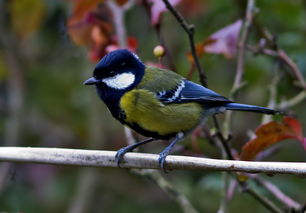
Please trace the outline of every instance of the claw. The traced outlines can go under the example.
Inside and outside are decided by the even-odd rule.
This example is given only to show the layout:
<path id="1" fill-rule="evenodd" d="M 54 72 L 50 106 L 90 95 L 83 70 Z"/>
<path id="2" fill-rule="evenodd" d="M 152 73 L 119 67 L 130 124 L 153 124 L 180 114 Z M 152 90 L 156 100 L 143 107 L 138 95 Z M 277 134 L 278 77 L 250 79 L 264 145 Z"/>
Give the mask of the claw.
<path id="1" fill-rule="evenodd" d="M 125 148 L 120 148 L 122 149 L 118 150 L 115 156 L 115 162 L 116 162 L 118 167 L 120 168 L 120 165 L 123 160 L 125 154 L 130 151 L 128 148 L 129 147 L 123 147 Z"/>
<path id="2" fill-rule="evenodd" d="M 176 143 L 182 139 L 183 139 L 184 135 L 184 133 L 181 133 L 181 132 L 177 134 L 175 139 L 171 142 L 171 144 L 164 149 L 159 155 L 159 160 L 158 158 L 159 166 L 165 173 L 168 173 L 168 171 L 167 171 L 165 166 L 166 162 L 166 158 L 170 153 L 172 149 L 175 145 Z"/>
<path id="3" fill-rule="evenodd" d="M 158 160 L 160 169 L 163 170 L 164 173 L 168 173 L 168 171 L 165 166 L 166 166 L 166 158 L 169 153 L 163 152 L 161 154 L 160 152 L 159 158 Z"/>
<path id="4" fill-rule="evenodd" d="M 139 146 L 143 145 L 144 144 L 148 143 L 155 140 L 154 138 L 149 138 L 145 140 L 135 144 L 130 145 L 126 147 L 124 147 L 118 150 L 115 156 L 115 162 L 116 162 L 118 167 L 120 167 L 121 162 L 124 160 L 124 156 L 127 152 L 131 152 L 132 151 Z"/>

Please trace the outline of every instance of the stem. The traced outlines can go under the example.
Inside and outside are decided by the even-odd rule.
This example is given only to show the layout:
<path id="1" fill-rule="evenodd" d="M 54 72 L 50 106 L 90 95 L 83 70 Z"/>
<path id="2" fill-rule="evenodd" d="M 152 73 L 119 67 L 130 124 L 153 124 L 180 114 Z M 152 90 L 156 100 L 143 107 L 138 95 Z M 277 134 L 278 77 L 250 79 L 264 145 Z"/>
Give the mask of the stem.
<path id="1" fill-rule="evenodd" d="M 281 49 L 273 50 L 266 48 L 260 48 L 249 45 L 248 44 L 246 48 L 250 51 L 255 53 L 259 53 L 270 56 L 279 58 L 280 59 L 286 64 L 293 73 L 298 81 L 299 81 L 301 85 L 305 90 L 306 88 L 306 83 L 304 78 L 299 68 L 293 60 L 287 55 L 285 51 Z"/>
<path id="2" fill-rule="evenodd" d="M 114 17 L 113 20 L 114 20 L 114 24 L 117 37 L 119 46 L 121 48 L 126 48 L 127 46 L 127 39 L 125 27 L 124 22 L 124 13 L 125 11 L 113 1 L 112 0 L 108 0 L 110 1 L 107 1 L 107 4 L 111 10 Z"/>
<path id="3" fill-rule="evenodd" d="M 269 98 L 269 102 L 267 107 L 270 108 L 275 108 L 276 104 L 277 92 L 277 84 L 278 84 L 280 80 L 279 71 L 280 64 L 280 60 L 277 59 L 273 67 L 273 74 L 274 74 L 270 84 L 268 88 L 269 88 L 270 97 Z M 265 114 L 262 116 L 262 120 L 261 124 L 267 123 L 267 122 L 271 121 L 271 117 L 272 116 Z"/>
<path id="4" fill-rule="evenodd" d="M 296 209 L 296 210 L 301 208 L 301 205 L 286 195 L 277 187 L 271 183 L 260 178 L 261 177 L 256 176 L 252 178 L 262 186 L 268 191 L 275 196 L 275 197 L 289 208 L 293 208 Z"/>
<path id="5" fill-rule="evenodd" d="M 187 33 L 189 40 L 191 51 L 192 57 L 193 55 L 194 62 L 198 71 L 199 75 L 200 82 L 201 82 L 203 86 L 207 86 L 207 79 L 203 69 L 202 68 L 200 64 L 199 59 L 196 53 L 195 43 L 194 40 L 194 36 L 195 26 L 191 24 L 189 25 L 182 15 L 176 10 L 172 6 L 169 2 L 168 0 L 163 0 L 163 1 L 167 8 L 173 15 L 185 31 Z"/>
<path id="6" fill-rule="evenodd" d="M 286 101 L 282 101 L 279 105 L 279 108 L 282 109 L 286 109 L 294 106 L 300 103 L 306 99 L 306 91 L 304 90 L 302 91 L 298 94 L 292 98 Z"/>
<path id="7" fill-rule="evenodd" d="M 255 0 L 248 0 L 246 11 L 246 14 L 244 24 L 241 31 L 242 31 L 241 37 L 238 46 L 237 68 L 237 69 L 233 87 L 230 96 L 233 97 L 237 91 L 241 88 L 241 84 L 242 78 L 244 72 L 245 56 L 246 44 L 249 33 L 250 28 L 252 23 L 255 12 Z"/>
<path id="8" fill-rule="evenodd" d="M 225 153 L 226 153 L 228 159 L 230 160 L 234 160 L 234 157 L 233 157 L 229 146 L 228 145 L 229 139 L 225 139 L 222 133 L 220 126 L 216 117 L 216 115 L 214 115 L 213 118 L 214 124 L 217 130 L 217 133 L 216 134 L 219 139 L 220 140 Z"/>
<path id="9" fill-rule="evenodd" d="M 286 62 L 286 63 L 290 68 L 303 88 L 306 89 L 306 83 L 304 78 L 301 72 L 298 67 L 292 60 L 285 52 L 286 51 L 280 50 L 278 50 L 278 54 L 281 59 Z"/>
<path id="10" fill-rule="evenodd" d="M 184 213 L 196 213 L 198 212 L 192 205 L 188 199 L 182 194 L 177 191 L 173 185 L 169 182 L 157 171 L 147 169 L 143 169 L 141 170 L 133 170 L 136 174 L 141 175 L 146 177 L 157 184 L 162 190 L 176 200 L 176 201 L 180 206 Z"/>
<path id="11" fill-rule="evenodd" d="M 275 205 L 272 201 L 256 192 L 255 190 L 248 188 L 244 190 L 246 191 L 245 192 L 252 196 L 254 198 L 272 212 L 277 213 L 284 213 L 284 211 L 283 211 Z"/>
<path id="12" fill-rule="evenodd" d="M 253 19 L 255 12 L 255 0 L 248 0 L 246 10 L 245 18 L 244 23 L 241 30 L 242 31 L 238 47 L 237 66 L 237 68 L 234 82 L 231 90 L 229 96 L 232 100 L 236 94 L 246 83 L 242 81 L 242 77 L 244 72 L 245 56 L 246 45 L 249 32 Z M 225 117 L 224 128 L 224 132 L 228 135 L 230 131 L 230 127 L 231 123 L 232 113 L 231 111 L 227 111 Z"/>

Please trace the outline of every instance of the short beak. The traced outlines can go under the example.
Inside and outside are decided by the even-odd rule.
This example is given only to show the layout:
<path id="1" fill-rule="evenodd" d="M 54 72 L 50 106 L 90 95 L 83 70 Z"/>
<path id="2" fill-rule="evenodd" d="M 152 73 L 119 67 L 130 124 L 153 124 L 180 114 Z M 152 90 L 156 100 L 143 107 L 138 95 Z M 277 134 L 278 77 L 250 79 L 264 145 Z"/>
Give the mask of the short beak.
<path id="1" fill-rule="evenodd" d="M 99 82 L 95 77 L 92 77 L 83 82 L 84 85 L 93 85 Z"/>

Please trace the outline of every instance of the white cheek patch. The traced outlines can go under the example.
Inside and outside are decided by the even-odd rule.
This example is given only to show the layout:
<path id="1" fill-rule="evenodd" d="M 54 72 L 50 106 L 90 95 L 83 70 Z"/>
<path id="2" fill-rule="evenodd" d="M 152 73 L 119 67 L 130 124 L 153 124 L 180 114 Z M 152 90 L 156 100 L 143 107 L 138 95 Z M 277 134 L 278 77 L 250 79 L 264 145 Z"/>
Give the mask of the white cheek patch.
<path id="1" fill-rule="evenodd" d="M 106 85 L 112 88 L 120 90 L 121 89 L 125 89 L 127 88 L 134 83 L 135 79 L 135 75 L 131 73 L 121 73 L 123 74 L 118 74 L 112 77 L 109 77 L 102 80 Z"/>

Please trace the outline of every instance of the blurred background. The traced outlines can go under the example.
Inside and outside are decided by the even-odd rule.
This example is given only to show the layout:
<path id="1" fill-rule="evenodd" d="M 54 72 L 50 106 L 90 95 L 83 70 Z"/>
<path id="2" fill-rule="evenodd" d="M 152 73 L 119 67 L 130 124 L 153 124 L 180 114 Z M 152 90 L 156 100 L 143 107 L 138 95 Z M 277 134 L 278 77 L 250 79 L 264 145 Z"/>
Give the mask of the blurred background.
<path id="1" fill-rule="evenodd" d="M 0 146 L 60 147 L 65 148 L 116 150 L 126 145 L 124 130 L 120 124 L 112 118 L 105 106 L 97 97 L 94 88 L 82 86 L 82 82 L 91 76 L 96 62 L 108 51 L 119 46 L 119 38 L 115 36 L 114 10 L 110 10 L 108 1 L 80 0 L 0 0 Z M 181 208 L 176 201 L 159 187 L 154 181 L 124 169 L 96 168 L 87 168 L 31 164 L 16 164 L 0 163 L 0 212 L 178 212 L 182 212 Z M 153 22 L 152 15 L 159 15 L 152 10 L 151 1 L 134 1 L 124 13 L 124 25 L 128 40 L 128 47 L 136 51 L 144 62 L 171 68 L 185 76 L 190 72 L 190 62 L 187 56 L 189 49 L 187 36 L 170 13 L 164 13 L 157 24 Z M 276 42 L 298 66 L 304 76 L 306 75 L 306 2 L 301 0 L 259 0 L 255 2 L 258 9 L 255 23 L 250 35 L 249 43 L 256 45 L 261 37 L 259 26 L 269 30 Z M 196 28 L 195 43 L 202 42 L 215 32 L 244 17 L 246 1 L 182 0 L 176 7 Z M 173 171 L 164 176 L 178 192 L 184 194 L 198 212 L 217 212 L 223 191 L 223 178 L 220 172 Z M 268 56 L 247 52 L 244 79 L 247 83 L 235 99 L 239 102 L 266 106 L 269 100 L 269 89 L 275 70 L 276 59 Z M 209 88 L 227 97 L 234 81 L 237 61 L 235 57 L 225 57 L 221 54 L 206 54 L 199 59 L 207 75 Z M 247 113 L 234 113 L 231 129 L 233 148 L 240 152 L 241 146 L 249 140 L 251 134 L 261 122 L 262 115 Z M 271 177 L 262 175 L 262 178 L 275 184 L 279 189 L 298 203 L 304 204 L 306 196 L 306 184 L 304 178 L 291 175 L 279 175 Z M 306 161 L 305 153 L 300 143 L 294 140 L 286 140 L 276 145 L 273 153 L 264 160 L 275 161 Z M 295 76 L 283 65 L 279 65 L 280 73 L 280 80 L 277 86 L 277 102 L 292 98 L 301 91 L 301 87 L 297 86 Z M 187 146 L 181 154 L 203 156 L 214 158 L 223 158 L 216 145 L 209 143 L 207 139 L 199 137 L 195 145 L 189 138 L 183 143 Z M 229 203 L 229 212 L 247 211 L 252 212 L 268 212 L 264 207 L 251 197 L 236 189 Z M 290 109 L 304 128 L 304 136 L 306 128 L 305 99 Z M 165 44 L 169 53 L 161 62 L 153 53 L 154 46 Z M 165 147 L 165 143 L 160 142 L 147 145 L 142 152 L 158 153 Z M 277 199 L 251 182 L 258 192 L 278 203 Z M 191 79 L 199 83 L 197 74 L 193 74 Z M 117 1 L 116 4 L 124 6 L 127 1 Z M 219 115 L 220 122 L 224 121 L 224 115 Z"/>

